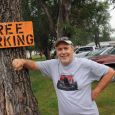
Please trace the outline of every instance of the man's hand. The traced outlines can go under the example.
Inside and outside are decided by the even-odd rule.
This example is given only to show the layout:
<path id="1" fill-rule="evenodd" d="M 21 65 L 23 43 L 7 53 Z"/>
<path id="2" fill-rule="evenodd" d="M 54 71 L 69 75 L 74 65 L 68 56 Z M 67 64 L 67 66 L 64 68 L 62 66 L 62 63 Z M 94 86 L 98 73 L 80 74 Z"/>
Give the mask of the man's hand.
<path id="1" fill-rule="evenodd" d="M 95 90 L 93 90 L 91 96 L 93 101 L 95 101 L 99 94 L 99 92 Z"/>
<path id="2" fill-rule="evenodd" d="M 15 70 L 19 70 L 23 69 L 24 63 L 24 59 L 14 59 L 12 63 L 13 66 Z"/>
<path id="3" fill-rule="evenodd" d="M 115 71 L 111 68 L 109 68 L 108 72 L 104 75 L 97 85 L 92 92 L 91 96 L 92 94 L 92 100 L 95 100 L 100 93 L 104 90 L 111 81 L 114 75 L 115 75 Z"/>

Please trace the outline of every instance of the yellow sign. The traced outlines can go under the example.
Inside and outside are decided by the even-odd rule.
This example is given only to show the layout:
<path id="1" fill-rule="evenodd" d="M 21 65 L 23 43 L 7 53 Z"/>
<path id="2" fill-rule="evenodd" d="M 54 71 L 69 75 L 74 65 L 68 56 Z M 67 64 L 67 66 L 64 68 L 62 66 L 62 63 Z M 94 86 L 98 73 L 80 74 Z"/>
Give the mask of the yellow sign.
<path id="1" fill-rule="evenodd" d="M 10 22 L 0 23 L 0 48 L 5 48 L 16 47 L 29 46 L 33 46 L 34 44 L 34 40 L 33 29 L 32 22 L 30 21 L 26 21 L 28 22 Z"/>

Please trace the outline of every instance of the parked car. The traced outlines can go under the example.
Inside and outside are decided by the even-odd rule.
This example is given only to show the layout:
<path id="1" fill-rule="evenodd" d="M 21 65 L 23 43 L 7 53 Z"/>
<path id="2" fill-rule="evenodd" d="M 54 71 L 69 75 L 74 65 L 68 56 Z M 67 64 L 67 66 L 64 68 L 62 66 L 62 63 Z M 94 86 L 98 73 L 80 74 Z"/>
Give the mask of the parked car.
<path id="1" fill-rule="evenodd" d="M 115 55 L 98 55 L 100 56 L 95 56 L 88 58 L 99 63 L 111 66 L 113 65 L 114 69 L 115 67 Z"/>
<path id="2" fill-rule="evenodd" d="M 105 47 L 103 48 L 96 49 L 93 51 L 82 52 L 77 54 L 76 53 L 76 57 L 80 57 L 89 58 L 89 57 L 101 55 L 110 54 L 113 52 L 111 51 L 115 49 L 115 47 Z"/>
<path id="3" fill-rule="evenodd" d="M 78 53 L 91 51 L 93 51 L 97 48 L 94 46 L 83 46 L 81 47 L 79 47 L 76 49 L 75 50 L 76 55 Z"/>
<path id="4" fill-rule="evenodd" d="M 110 47 L 106 49 L 102 52 L 101 53 L 102 50 L 97 53 L 96 53 L 93 55 L 87 58 L 90 59 L 99 63 L 105 64 L 108 65 L 114 65 L 115 67 L 115 47 Z M 100 52 L 100 53 L 99 54 L 99 52 Z"/>
<path id="5" fill-rule="evenodd" d="M 82 58 L 86 56 L 90 51 L 86 51 L 88 52 L 83 52 L 75 54 L 75 57 Z"/>
<path id="6" fill-rule="evenodd" d="M 114 51 L 115 51 L 115 47 L 103 47 L 105 48 L 96 49 L 95 51 L 91 51 L 84 56 L 87 58 L 94 56 L 102 55 L 111 54 L 115 54 Z"/>

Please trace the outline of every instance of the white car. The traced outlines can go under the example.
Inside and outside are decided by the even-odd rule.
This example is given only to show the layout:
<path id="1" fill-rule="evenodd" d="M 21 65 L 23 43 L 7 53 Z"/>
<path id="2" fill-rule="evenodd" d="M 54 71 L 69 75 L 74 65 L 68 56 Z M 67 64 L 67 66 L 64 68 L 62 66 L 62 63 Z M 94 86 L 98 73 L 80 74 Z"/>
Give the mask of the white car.
<path id="1" fill-rule="evenodd" d="M 81 47 L 79 47 L 76 49 L 75 50 L 76 55 L 78 53 L 91 51 L 93 51 L 97 48 L 94 46 L 83 46 Z"/>
<path id="2" fill-rule="evenodd" d="M 75 54 L 75 58 L 76 57 L 82 58 L 86 56 L 90 51 L 85 51 L 87 52 L 83 52 Z"/>

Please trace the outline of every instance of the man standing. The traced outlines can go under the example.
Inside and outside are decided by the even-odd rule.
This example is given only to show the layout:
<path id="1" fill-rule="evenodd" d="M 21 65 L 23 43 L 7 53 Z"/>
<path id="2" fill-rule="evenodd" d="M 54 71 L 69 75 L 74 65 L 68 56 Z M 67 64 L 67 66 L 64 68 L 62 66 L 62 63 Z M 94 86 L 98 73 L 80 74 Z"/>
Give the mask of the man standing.
<path id="1" fill-rule="evenodd" d="M 101 64 L 99 64 L 90 60 L 81 58 L 75 58 L 74 55 L 74 50 L 73 43 L 66 37 L 62 37 L 61 39 L 57 41 L 55 45 L 57 57 L 59 57 L 57 59 L 35 62 L 30 60 L 22 59 L 14 59 L 12 65 L 13 63 L 13 67 L 17 70 L 20 70 L 24 68 L 35 70 L 39 70 L 51 78 L 57 95 L 58 101 L 59 115 L 99 115 L 98 109 L 96 105 L 95 100 L 97 97 L 108 84 L 111 80 L 113 76 L 115 73 L 113 69 Z M 93 81 L 100 81 L 97 85 L 92 91 L 91 86 L 91 85 Z"/>

